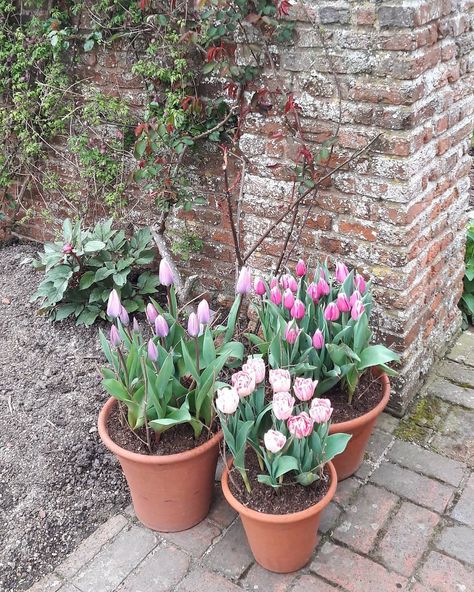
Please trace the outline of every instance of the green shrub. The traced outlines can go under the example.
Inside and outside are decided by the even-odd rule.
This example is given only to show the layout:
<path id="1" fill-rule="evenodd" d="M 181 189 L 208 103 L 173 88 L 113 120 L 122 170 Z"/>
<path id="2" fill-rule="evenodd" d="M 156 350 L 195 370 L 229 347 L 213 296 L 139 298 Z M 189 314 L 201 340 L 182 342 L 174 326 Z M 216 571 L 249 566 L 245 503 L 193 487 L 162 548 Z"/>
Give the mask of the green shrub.
<path id="1" fill-rule="evenodd" d="M 45 271 L 45 277 L 30 301 L 42 300 L 41 311 L 47 314 L 54 320 L 59 321 L 73 315 L 77 324 L 92 325 L 97 317 L 106 318 L 106 303 L 111 290 L 115 288 L 121 296 L 122 303 L 127 312 L 144 311 L 144 296 L 154 294 L 159 283 L 158 277 L 149 271 L 139 273 L 140 267 L 151 263 L 154 257 L 151 233 L 147 227 L 139 230 L 128 240 L 124 232 L 112 229 L 112 219 L 99 223 L 92 229 L 82 229 L 80 220 L 73 225 L 67 218 L 63 224 L 63 242 L 45 243 L 43 253 L 38 253 L 39 259 L 33 261 L 34 267 Z"/>
<path id="2" fill-rule="evenodd" d="M 464 325 L 470 324 L 474 324 L 474 219 L 469 222 L 467 230 L 467 237 L 465 259 L 465 271 L 463 293 L 459 304 L 463 314 Z"/>

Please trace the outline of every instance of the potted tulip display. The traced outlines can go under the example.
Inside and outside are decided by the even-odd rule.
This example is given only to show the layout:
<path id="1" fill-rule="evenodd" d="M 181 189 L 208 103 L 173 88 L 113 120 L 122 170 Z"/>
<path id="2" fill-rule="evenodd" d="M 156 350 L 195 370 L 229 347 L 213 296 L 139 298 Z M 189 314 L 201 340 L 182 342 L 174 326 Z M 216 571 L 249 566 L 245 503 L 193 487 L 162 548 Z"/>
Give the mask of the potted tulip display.
<path id="1" fill-rule="evenodd" d="M 136 320 L 131 323 L 117 292 L 111 291 L 106 314 L 113 319 L 109 340 L 101 331 L 100 340 L 109 365 L 102 369 L 104 387 L 112 397 L 104 406 L 99 417 L 99 433 L 104 443 L 118 458 L 130 488 L 135 511 L 142 524 L 159 531 L 179 531 L 189 528 L 202 520 L 208 512 L 212 496 L 217 457 L 222 434 L 212 403 L 217 378 L 224 367 L 242 363 L 243 345 L 231 340 L 242 296 L 249 288 L 241 284 L 226 325 L 212 326 L 207 300 L 202 300 L 196 310 L 185 316 L 178 310 L 171 270 L 164 259 L 160 266 L 160 282 L 167 287 L 168 303 L 166 310 L 156 303 L 150 302 L 145 311 L 150 326 L 141 330 Z"/>
<path id="2" fill-rule="evenodd" d="M 371 284 L 354 270 L 350 272 L 343 263 L 337 263 L 333 275 L 326 265 L 318 265 L 314 274 L 309 274 L 305 262 L 301 259 L 296 266 L 296 277 L 288 273 L 271 280 L 269 285 L 261 278 L 256 278 L 254 287 L 257 297 L 255 302 L 259 319 L 259 330 L 254 334 L 247 334 L 248 338 L 273 368 L 287 368 L 293 376 L 299 376 L 318 380 L 316 391 L 318 396 L 324 395 L 331 401 L 334 411 L 331 433 L 350 433 L 352 437 L 344 453 L 334 460 L 340 481 L 356 472 L 362 461 L 369 438 L 377 418 L 388 403 L 390 392 L 389 375 L 397 374 L 386 364 L 399 359 L 397 354 L 380 344 L 371 344 L 372 333 L 369 327 L 369 320 L 372 307 Z"/>
<path id="3" fill-rule="evenodd" d="M 268 373 L 273 398 L 269 404 L 265 392 L 265 365 L 262 359 L 251 358 L 240 371 L 232 375 L 232 384 L 218 388 L 215 403 L 223 429 L 225 442 L 233 457 L 223 472 L 222 485 L 224 495 L 228 502 L 240 515 L 250 547 L 258 563 L 270 571 L 285 573 L 300 569 L 309 561 L 317 541 L 317 532 L 321 514 L 334 495 L 337 483 L 337 475 L 331 460 L 344 450 L 351 436 L 339 433 L 331 435 L 328 423 L 332 413 L 330 401 L 314 397 L 316 382 L 310 378 L 296 377 L 293 382 L 287 369 L 273 369 Z"/>

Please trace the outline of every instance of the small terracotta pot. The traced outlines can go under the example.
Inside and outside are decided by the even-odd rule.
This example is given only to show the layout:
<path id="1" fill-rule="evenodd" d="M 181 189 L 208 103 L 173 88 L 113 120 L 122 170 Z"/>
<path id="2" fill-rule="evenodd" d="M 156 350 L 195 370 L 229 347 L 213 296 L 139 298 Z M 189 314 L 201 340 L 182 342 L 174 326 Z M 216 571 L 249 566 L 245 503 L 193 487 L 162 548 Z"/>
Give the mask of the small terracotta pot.
<path id="1" fill-rule="evenodd" d="M 220 442 L 223 436 L 221 431 L 205 443 L 191 450 L 171 455 L 150 455 L 138 454 L 124 449 L 113 442 L 109 435 L 107 425 L 108 418 L 113 408 L 117 403 L 115 399 L 110 398 L 99 413 L 98 430 L 101 438 L 106 447 L 118 458 L 128 483 L 135 512 L 140 521 L 150 529 L 165 532 L 174 532 L 188 529 L 202 521 L 208 513 L 213 494 L 215 474 Z"/>
<path id="2" fill-rule="evenodd" d="M 240 515 L 249 544 L 256 561 L 267 570 L 278 573 L 289 573 L 299 570 L 307 564 L 311 557 L 317 542 L 317 533 L 322 512 L 334 496 L 337 484 L 337 475 L 333 464 L 329 461 L 328 466 L 330 474 L 330 487 L 324 498 L 316 504 L 305 510 L 289 514 L 270 514 L 258 512 L 245 506 L 236 499 L 231 492 L 228 485 L 229 471 L 225 468 L 222 477 L 222 487 L 224 495 L 227 501 Z"/>
<path id="3" fill-rule="evenodd" d="M 377 406 L 367 413 L 352 420 L 344 422 L 331 424 L 329 434 L 340 433 L 344 433 L 352 435 L 344 452 L 335 457 L 333 461 L 339 481 L 346 479 L 355 473 L 363 462 L 364 457 L 367 445 L 378 417 L 384 410 L 389 400 L 390 394 L 390 383 L 387 375 L 375 369 L 374 372 L 378 378 L 382 382 L 383 394 L 382 399 Z"/>

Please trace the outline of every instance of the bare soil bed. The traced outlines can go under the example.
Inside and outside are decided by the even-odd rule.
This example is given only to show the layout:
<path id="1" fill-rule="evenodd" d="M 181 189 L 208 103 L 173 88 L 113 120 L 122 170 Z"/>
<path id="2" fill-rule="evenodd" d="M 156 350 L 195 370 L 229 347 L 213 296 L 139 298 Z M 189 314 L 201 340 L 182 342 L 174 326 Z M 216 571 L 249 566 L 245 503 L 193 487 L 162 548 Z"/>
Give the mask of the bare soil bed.
<path id="1" fill-rule="evenodd" d="M 54 324 L 37 314 L 37 304 L 30 304 L 29 300 L 41 278 L 29 265 L 19 266 L 22 261 L 36 252 L 29 244 L 0 248 L 0 577 L 0 591 L 5 592 L 25 590 L 53 568 L 102 522 L 128 503 L 126 484 L 117 463 L 100 442 L 96 427 L 97 414 L 106 397 L 100 384 L 99 365 L 102 359 L 96 328 L 78 328 L 70 321 Z"/>

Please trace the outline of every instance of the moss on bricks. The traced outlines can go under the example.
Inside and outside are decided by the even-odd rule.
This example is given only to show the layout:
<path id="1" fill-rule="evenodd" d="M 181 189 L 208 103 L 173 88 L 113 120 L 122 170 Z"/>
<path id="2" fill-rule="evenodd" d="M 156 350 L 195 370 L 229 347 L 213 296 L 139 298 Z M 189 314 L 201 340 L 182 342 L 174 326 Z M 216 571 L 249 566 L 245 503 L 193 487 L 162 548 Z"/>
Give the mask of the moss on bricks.
<path id="1" fill-rule="evenodd" d="M 439 398 L 432 396 L 426 396 L 416 402 L 410 414 L 401 420 L 393 435 L 400 439 L 420 444 L 425 444 L 432 433 L 432 429 L 436 429 L 441 419 L 446 415 L 446 406 Z"/>

